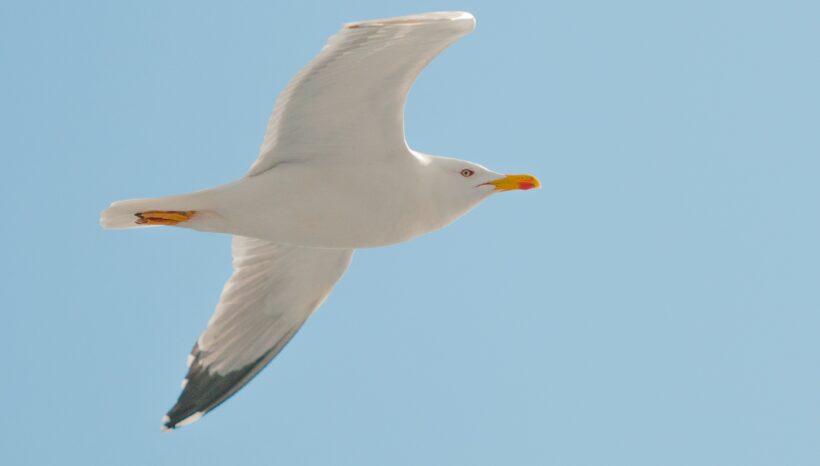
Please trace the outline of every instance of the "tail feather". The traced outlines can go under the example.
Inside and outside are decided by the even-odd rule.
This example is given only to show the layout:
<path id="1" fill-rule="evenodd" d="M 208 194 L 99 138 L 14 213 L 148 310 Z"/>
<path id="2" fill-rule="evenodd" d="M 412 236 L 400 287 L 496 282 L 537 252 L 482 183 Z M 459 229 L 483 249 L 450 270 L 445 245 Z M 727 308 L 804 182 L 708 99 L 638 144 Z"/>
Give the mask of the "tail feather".
<path id="1" fill-rule="evenodd" d="M 113 203 L 101 213 L 100 220 L 101 226 L 106 229 L 124 229 L 149 227 L 154 225 L 137 223 L 139 213 L 153 211 L 180 211 L 201 210 L 200 203 L 196 201 L 192 195 L 182 195 L 157 198 L 136 199 L 117 201 Z"/>

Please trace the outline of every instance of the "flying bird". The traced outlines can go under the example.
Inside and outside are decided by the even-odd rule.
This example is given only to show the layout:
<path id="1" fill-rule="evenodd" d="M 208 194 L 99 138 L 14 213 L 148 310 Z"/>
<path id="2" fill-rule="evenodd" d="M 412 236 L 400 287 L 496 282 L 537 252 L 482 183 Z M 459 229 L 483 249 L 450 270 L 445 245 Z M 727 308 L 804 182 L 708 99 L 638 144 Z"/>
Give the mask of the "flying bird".
<path id="1" fill-rule="evenodd" d="M 473 162 L 419 153 L 409 148 L 404 135 L 404 104 L 411 85 L 423 68 L 446 47 L 475 29 L 475 18 L 467 12 L 437 12 L 349 23 L 329 39 L 318 55 L 290 81 L 277 99 L 258 157 L 246 176 L 234 182 L 191 194 L 115 202 L 101 214 L 101 226 L 112 229 L 170 226 L 232 234 L 233 274 L 225 285 L 214 314 L 188 356 L 188 370 L 179 399 L 163 419 L 163 431 L 192 423 L 236 393 L 274 358 L 325 299 L 348 267 L 355 249 L 384 246 L 406 241 L 450 224 L 494 193 L 539 188 L 541 183 L 532 175 L 502 175 Z"/>

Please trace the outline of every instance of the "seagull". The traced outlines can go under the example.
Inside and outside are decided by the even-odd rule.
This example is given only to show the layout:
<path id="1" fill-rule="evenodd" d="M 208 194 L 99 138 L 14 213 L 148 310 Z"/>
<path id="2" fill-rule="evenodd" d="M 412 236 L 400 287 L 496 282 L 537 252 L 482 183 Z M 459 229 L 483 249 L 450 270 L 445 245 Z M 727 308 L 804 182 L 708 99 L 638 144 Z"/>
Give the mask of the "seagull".
<path id="1" fill-rule="evenodd" d="M 163 419 L 163 430 L 172 430 L 196 421 L 240 390 L 276 356 L 326 298 L 348 267 L 355 249 L 385 246 L 407 241 L 450 224 L 494 193 L 541 187 L 538 179 L 530 175 L 502 175 L 473 162 L 425 154 L 408 148 L 404 133 L 404 104 L 409 90 L 419 72 L 446 47 L 475 29 L 475 18 L 468 12 L 435 12 L 349 23 L 329 39 L 318 55 L 291 80 L 276 100 L 257 159 L 244 178 L 210 189 L 185 195 L 118 201 L 102 212 L 100 222 L 106 229 L 118 229 L 171 226 L 232 235 L 233 274 L 225 285 L 213 316 L 193 347 L 179 398 Z"/>

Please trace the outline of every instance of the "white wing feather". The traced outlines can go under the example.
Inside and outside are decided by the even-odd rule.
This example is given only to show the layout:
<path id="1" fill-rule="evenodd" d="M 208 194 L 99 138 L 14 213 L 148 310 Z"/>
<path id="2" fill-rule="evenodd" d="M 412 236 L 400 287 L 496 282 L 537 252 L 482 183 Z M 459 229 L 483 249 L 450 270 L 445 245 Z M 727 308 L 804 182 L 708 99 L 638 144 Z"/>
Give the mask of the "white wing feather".
<path id="1" fill-rule="evenodd" d="M 165 428 L 174 428 L 195 416 L 194 420 L 220 404 L 243 386 L 255 375 L 280 351 L 315 309 L 319 307 L 348 267 L 353 250 L 301 248 L 281 245 L 255 239 L 235 236 L 233 241 L 234 273 L 225 286 L 215 312 L 207 328 L 197 341 L 189 359 L 189 371 L 183 384 L 183 390 L 176 404 L 169 412 L 165 421 Z"/>
<path id="2" fill-rule="evenodd" d="M 250 169 L 249 176 L 255 176 L 284 161 L 309 159 L 315 157 L 360 158 L 365 154 L 369 157 L 388 157 L 409 153 L 404 136 L 404 105 L 408 91 L 419 72 L 446 47 L 475 28 L 474 17 L 467 12 L 440 12 L 345 24 L 339 32 L 330 38 L 317 57 L 295 76 L 279 96 L 269 121 L 258 159 Z"/>

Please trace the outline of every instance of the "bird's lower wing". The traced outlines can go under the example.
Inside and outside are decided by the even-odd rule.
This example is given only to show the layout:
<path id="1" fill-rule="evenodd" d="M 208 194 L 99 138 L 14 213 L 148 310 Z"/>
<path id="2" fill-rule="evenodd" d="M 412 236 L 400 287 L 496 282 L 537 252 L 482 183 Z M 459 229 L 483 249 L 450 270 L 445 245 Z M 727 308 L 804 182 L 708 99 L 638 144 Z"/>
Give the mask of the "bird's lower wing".
<path id="1" fill-rule="evenodd" d="M 195 345 L 189 357 L 189 369 L 183 384 L 183 390 L 177 402 L 164 418 L 164 429 L 171 429 L 191 423 L 223 402 L 247 383 L 282 349 L 315 309 L 319 307 L 348 267 L 353 250 L 302 248 L 277 244 L 250 238 L 235 236 L 232 243 L 234 272 L 224 288 L 218 306 L 206 329 Z"/>

